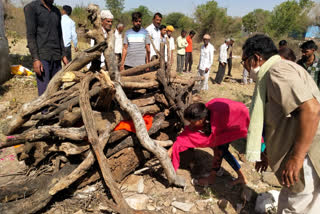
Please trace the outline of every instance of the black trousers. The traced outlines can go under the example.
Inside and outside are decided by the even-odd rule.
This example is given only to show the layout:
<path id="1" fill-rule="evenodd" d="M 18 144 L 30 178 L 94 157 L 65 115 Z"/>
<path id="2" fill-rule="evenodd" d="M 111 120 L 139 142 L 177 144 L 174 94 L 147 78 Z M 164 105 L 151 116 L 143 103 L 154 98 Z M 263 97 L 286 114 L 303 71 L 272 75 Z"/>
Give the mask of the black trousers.
<path id="1" fill-rule="evenodd" d="M 185 59 L 185 71 L 191 71 L 191 68 L 193 63 L 193 59 L 192 52 L 186 52 Z M 188 70 L 188 66 L 189 64 L 189 68 Z"/>
<path id="2" fill-rule="evenodd" d="M 218 72 L 217 72 L 215 80 L 216 83 L 221 84 L 222 81 L 224 77 L 226 68 L 226 63 L 224 66 L 220 61 L 219 63 Z"/>
<path id="3" fill-rule="evenodd" d="M 228 64 L 228 75 L 231 76 L 232 64 L 232 58 L 230 58 L 227 60 Z"/>
<path id="4" fill-rule="evenodd" d="M 73 61 L 72 60 L 72 56 L 71 45 L 69 47 L 65 47 L 66 55 L 68 56 L 66 56 L 69 62 Z"/>
<path id="5" fill-rule="evenodd" d="M 43 94 L 45 91 L 50 81 L 53 77 L 61 68 L 61 60 L 52 61 L 54 60 L 49 61 L 45 60 L 41 60 L 41 62 L 43 66 L 43 70 L 44 70 L 41 74 L 41 76 L 37 75 L 36 74 L 37 79 L 37 83 L 38 93 L 39 96 Z"/>

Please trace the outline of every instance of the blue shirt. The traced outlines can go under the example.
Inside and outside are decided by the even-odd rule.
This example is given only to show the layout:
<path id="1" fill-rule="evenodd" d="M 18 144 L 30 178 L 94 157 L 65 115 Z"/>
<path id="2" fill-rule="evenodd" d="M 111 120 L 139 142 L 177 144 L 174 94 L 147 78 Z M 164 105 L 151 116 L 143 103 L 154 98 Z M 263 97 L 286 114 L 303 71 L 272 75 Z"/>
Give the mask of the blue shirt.
<path id="1" fill-rule="evenodd" d="M 66 47 L 70 47 L 71 45 L 71 41 L 73 41 L 73 44 L 75 48 L 77 47 L 77 43 L 78 43 L 77 39 L 77 35 L 75 26 L 75 22 L 67 15 L 66 14 L 62 16 L 61 21 L 62 32 L 63 36 L 64 46 Z"/>

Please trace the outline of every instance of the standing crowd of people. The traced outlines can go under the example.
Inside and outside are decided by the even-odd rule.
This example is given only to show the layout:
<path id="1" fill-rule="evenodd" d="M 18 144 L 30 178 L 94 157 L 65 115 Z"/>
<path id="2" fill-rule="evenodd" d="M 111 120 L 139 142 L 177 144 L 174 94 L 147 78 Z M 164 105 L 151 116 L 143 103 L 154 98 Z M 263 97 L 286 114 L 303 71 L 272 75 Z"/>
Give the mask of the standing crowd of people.
<path id="1" fill-rule="evenodd" d="M 246 152 L 248 161 L 256 161 L 256 170 L 265 171 L 269 165 L 283 186 L 279 199 L 278 213 L 305 213 L 314 214 L 320 211 L 320 129 L 319 125 L 320 117 L 320 61 L 316 54 L 318 48 L 315 42 L 311 40 L 305 42 L 300 46 L 303 57 L 296 62 L 296 57 L 285 40 L 280 41 L 278 49 L 268 36 L 258 34 L 247 39 L 242 48 L 243 81 L 245 85 L 252 77 L 256 82 L 250 113 L 244 104 L 224 98 L 213 99 L 206 103 L 194 103 L 185 110 L 184 117 L 189 123 L 184 129 L 168 152 L 175 170 L 179 169 L 180 153 L 190 148 L 209 147 L 213 149 L 214 153 L 211 175 L 193 181 L 193 185 L 209 185 L 215 183 L 215 178 L 221 167 L 224 158 L 236 172 L 238 177 L 231 185 L 246 184 L 247 180 L 238 162 L 228 149 L 230 144 L 234 141 L 241 138 L 247 138 Z M 28 46 L 33 60 L 33 69 L 37 77 L 37 83 L 39 96 L 43 94 L 50 80 L 61 68 L 61 62 L 66 65 L 72 60 L 72 42 L 75 51 L 78 51 L 77 35 L 74 22 L 70 17 L 72 9 L 69 5 L 62 6 L 62 12 L 53 4 L 54 0 L 35 0 L 24 7 L 26 21 Z M 161 41 L 166 44 L 166 61 L 173 62 L 173 53 L 176 48 L 178 73 L 191 72 L 193 61 L 193 39 L 196 34 L 192 29 L 188 34 L 184 29 L 175 41 L 172 35 L 175 27 L 162 25 L 162 14 L 156 13 L 153 18 L 152 22 L 145 30 L 142 26 L 142 14 L 138 12 L 132 12 L 132 27 L 124 32 L 125 26 L 120 23 L 116 26 L 115 35 L 115 51 L 120 71 L 143 65 L 159 58 L 159 52 Z M 199 75 L 204 77 L 200 83 L 202 90 L 208 90 L 208 81 L 214 57 L 215 48 L 210 42 L 211 37 L 206 33 L 203 37 L 203 44 L 200 49 L 200 57 L 197 69 Z M 228 65 L 228 75 L 231 76 L 234 39 L 228 38 L 220 47 L 218 70 L 214 82 L 221 85 Z M 101 29 L 106 39 L 112 29 L 114 15 L 108 10 L 102 10 L 100 15 L 101 19 Z M 87 67 L 107 70 L 103 53 L 100 58 Z M 91 40 L 91 46 L 95 45 L 95 41 Z"/>

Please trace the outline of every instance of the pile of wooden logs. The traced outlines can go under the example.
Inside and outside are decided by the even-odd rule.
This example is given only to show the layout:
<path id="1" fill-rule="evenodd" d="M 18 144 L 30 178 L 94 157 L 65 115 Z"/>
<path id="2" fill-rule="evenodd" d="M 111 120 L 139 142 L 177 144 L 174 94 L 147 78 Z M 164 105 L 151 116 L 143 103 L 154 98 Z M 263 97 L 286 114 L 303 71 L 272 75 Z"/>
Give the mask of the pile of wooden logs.
<path id="1" fill-rule="evenodd" d="M 101 178 L 105 183 L 112 199 L 104 201 L 114 212 L 123 213 L 137 213 L 128 206 L 116 184 L 152 156 L 158 157 L 170 185 L 184 186 L 184 180 L 176 175 L 166 151 L 164 147 L 170 145 L 183 126 L 183 111 L 192 102 L 192 90 L 198 78 L 193 78 L 186 80 L 176 77 L 170 70 L 171 65 L 165 65 L 164 56 L 165 44 L 161 44 L 159 59 L 145 65 L 119 72 L 113 49 L 114 40 L 113 31 L 109 32 L 107 41 L 103 38 L 98 5 L 88 5 L 89 20 L 93 23 L 94 29 L 87 32 L 88 36 L 96 40 L 97 45 L 81 53 L 58 73 L 53 78 L 44 94 L 31 102 L 25 104 L 9 123 L 6 132 L 7 136 L 1 145 L 0 149 L 16 145 L 23 145 L 17 148 L 18 157 L 29 165 L 38 168 L 49 163 L 51 167 L 50 175 L 41 174 L 31 180 L 0 187 L 0 213 L 34 213 L 42 209 L 59 192 L 70 187 L 82 187 Z M 81 71 L 89 62 L 100 57 L 102 52 L 105 57 L 108 71 L 91 69 L 85 72 Z M 133 121 L 135 128 L 135 133 L 124 130 L 113 130 L 122 120 Z M 153 119 L 151 129 L 147 130 L 142 115 L 152 115 Z"/>

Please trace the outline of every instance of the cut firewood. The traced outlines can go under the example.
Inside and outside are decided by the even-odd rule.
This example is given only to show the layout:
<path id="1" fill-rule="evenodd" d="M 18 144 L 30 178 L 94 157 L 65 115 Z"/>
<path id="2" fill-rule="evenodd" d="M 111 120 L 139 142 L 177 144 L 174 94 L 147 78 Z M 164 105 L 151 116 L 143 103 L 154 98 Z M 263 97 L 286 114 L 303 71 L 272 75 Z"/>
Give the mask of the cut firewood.
<path id="1" fill-rule="evenodd" d="M 103 144 L 106 144 L 108 140 L 109 134 L 111 130 L 107 129 L 103 135 L 98 136 L 93 114 L 90 104 L 90 97 L 88 92 L 89 90 L 89 85 L 91 81 L 94 77 L 93 75 L 86 77 L 81 84 L 82 86 L 80 90 L 80 106 L 84 123 L 88 134 L 88 138 L 98 163 L 100 167 L 103 178 L 111 193 L 111 194 L 120 210 L 125 213 L 133 213 L 133 210 L 129 206 L 123 197 L 117 185 L 112 176 L 111 171 L 107 163 L 107 159 L 103 152 Z M 105 138 L 108 134 L 107 139 Z"/>
<path id="2" fill-rule="evenodd" d="M 166 151 L 161 147 L 153 142 L 150 138 L 147 132 L 143 119 L 136 106 L 132 104 L 127 98 L 120 85 L 116 83 L 115 85 L 116 91 L 116 95 L 115 97 L 122 108 L 128 112 L 134 122 L 135 128 L 137 131 L 137 136 L 142 145 L 149 151 L 155 155 L 161 162 L 165 170 L 169 183 L 174 184 L 178 186 L 185 186 L 185 182 L 184 179 L 176 175 L 175 171 L 172 166 L 171 161 Z"/>
<path id="3" fill-rule="evenodd" d="M 122 84 L 123 88 L 132 89 L 147 89 L 158 88 L 159 84 L 157 81 L 141 81 L 139 82 L 122 82 Z"/>
<path id="4" fill-rule="evenodd" d="M 155 60 L 147 64 L 139 66 L 125 70 L 120 72 L 120 75 L 123 76 L 129 76 L 138 74 L 144 71 L 149 68 L 153 67 L 157 65 L 159 65 L 160 60 L 158 59 Z"/>
<path id="5" fill-rule="evenodd" d="M 23 183 L 10 185 L 0 188 L 0 200 L 10 200 L 10 202 L 4 203 L 0 203 L 0 213 L 13 214 L 35 213 L 40 210 L 48 204 L 52 197 L 49 193 L 49 189 L 53 186 L 64 176 L 70 173 L 76 166 L 74 165 L 67 165 L 54 174 L 48 175 L 45 174 L 34 180 Z"/>
<path id="6" fill-rule="evenodd" d="M 139 107 L 150 105 L 154 104 L 155 102 L 155 98 L 154 96 L 152 97 L 144 98 L 132 100 L 132 103 L 138 106 Z"/>
<path id="7" fill-rule="evenodd" d="M 31 102 L 24 104 L 20 110 L 8 124 L 6 133 L 11 135 L 1 139 L 0 149 L 7 147 L 24 144 L 17 149 L 19 160 L 24 160 L 28 166 L 38 169 L 49 167 L 55 180 L 49 179 L 45 187 L 40 191 L 37 185 L 37 177 L 33 182 L 35 188 L 19 183 L 10 191 L 0 189 L 0 200 L 5 201 L 0 206 L 0 212 L 11 213 L 28 213 L 40 211 L 60 191 L 86 185 L 99 179 L 104 183 L 110 198 L 105 201 L 112 212 L 127 213 L 149 213 L 145 211 L 135 211 L 130 208 L 121 193 L 116 182 L 119 182 L 144 164 L 146 159 L 154 156 L 160 164 L 170 185 L 185 186 L 185 181 L 175 173 L 171 160 L 164 148 L 172 145 L 173 141 L 182 130 L 184 121 L 183 112 L 192 101 L 192 93 L 195 83 L 202 77 L 175 77 L 170 70 L 171 66 L 170 62 L 165 63 L 164 42 L 160 47 L 159 58 L 147 64 L 119 72 L 114 52 L 114 30 L 108 31 L 107 41 L 102 33 L 100 11 L 97 5 L 90 4 L 87 8 L 92 26 L 86 35 L 95 40 L 96 45 L 78 54 L 76 58 L 55 75 L 44 94 Z M 104 54 L 106 67 L 91 66 L 88 72 L 80 72 L 85 65 L 100 58 Z M 122 120 L 121 127 L 131 131 L 114 129 Z M 70 163 L 78 165 L 65 172 Z M 151 115 L 145 123 L 142 116 L 147 114 Z M 42 184 L 42 170 L 39 174 L 39 184 Z M 152 120 L 152 125 L 148 132 L 146 127 Z M 38 203 L 33 207 L 32 200 Z M 37 199 L 38 193 L 44 194 Z M 21 197 L 24 191 L 26 196 Z"/>
<path id="8" fill-rule="evenodd" d="M 142 75 L 130 76 L 121 76 L 121 82 L 138 82 L 144 80 L 156 80 L 156 72 L 148 72 L 150 73 L 140 74 Z"/>

